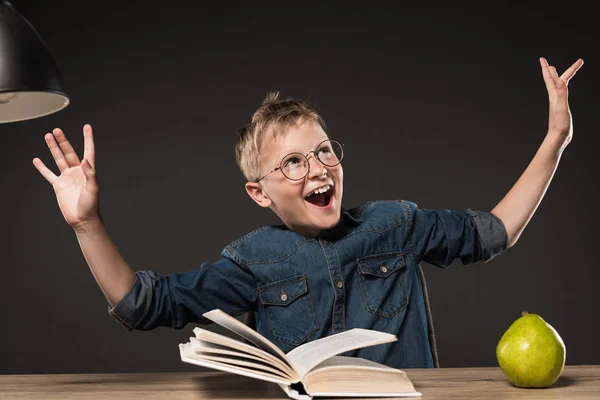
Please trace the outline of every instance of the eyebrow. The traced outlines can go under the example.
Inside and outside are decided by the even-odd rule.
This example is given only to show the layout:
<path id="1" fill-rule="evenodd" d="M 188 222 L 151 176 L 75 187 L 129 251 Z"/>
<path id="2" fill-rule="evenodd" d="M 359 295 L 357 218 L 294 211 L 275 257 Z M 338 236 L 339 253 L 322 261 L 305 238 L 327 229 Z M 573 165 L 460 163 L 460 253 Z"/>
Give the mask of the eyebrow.
<path id="1" fill-rule="evenodd" d="M 288 148 L 287 152 L 283 152 L 282 158 L 289 154 L 294 153 L 299 153 L 305 155 L 306 153 L 296 150 L 289 150 Z M 325 137 L 318 141 L 318 143 L 314 146 L 312 151 L 314 151 L 317 147 L 320 144 L 324 141 L 330 139 L 329 137 Z"/>

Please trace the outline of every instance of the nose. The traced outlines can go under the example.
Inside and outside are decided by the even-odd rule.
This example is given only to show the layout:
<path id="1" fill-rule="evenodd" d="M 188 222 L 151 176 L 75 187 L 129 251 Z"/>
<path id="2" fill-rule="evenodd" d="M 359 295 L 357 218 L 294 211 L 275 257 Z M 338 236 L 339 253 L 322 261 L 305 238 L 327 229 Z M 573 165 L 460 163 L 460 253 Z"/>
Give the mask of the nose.
<path id="1" fill-rule="evenodd" d="M 317 159 L 313 151 L 307 156 L 307 158 L 309 165 L 309 173 L 308 175 L 309 179 L 314 178 L 321 177 L 324 173 L 326 171 L 326 167 Z"/>

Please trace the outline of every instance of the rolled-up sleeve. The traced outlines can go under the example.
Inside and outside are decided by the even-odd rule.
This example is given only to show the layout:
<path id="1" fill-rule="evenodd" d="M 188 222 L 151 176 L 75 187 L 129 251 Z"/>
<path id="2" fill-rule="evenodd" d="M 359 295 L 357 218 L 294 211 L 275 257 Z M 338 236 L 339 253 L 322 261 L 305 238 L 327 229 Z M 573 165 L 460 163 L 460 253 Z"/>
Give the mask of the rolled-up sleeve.
<path id="1" fill-rule="evenodd" d="M 203 263 L 198 270 L 170 274 L 158 277 L 154 271 L 137 271 L 134 283 L 128 293 L 112 307 L 109 306 L 109 314 L 117 320 L 128 330 L 151 330 L 163 325 L 179 330 L 191 322 L 206 324 L 210 323 L 201 314 L 216 308 L 234 316 L 253 309 L 257 296 L 255 276 L 247 269 L 226 258 L 222 258 L 214 264 Z"/>
<path id="2" fill-rule="evenodd" d="M 415 207 L 412 211 L 411 242 L 414 255 L 418 261 L 424 261 L 443 268 L 448 267 L 455 259 L 459 259 L 465 264 L 481 261 L 487 262 L 507 249 L 508 237 L 502 221 L 490 212 L 474 211 L 470 209 L 463 211 L 419 209 Z"/>
<path id="3" fill-rule="evenodd" d="M 476 226 L 480 241 L 482 254 L 481 261 L 487 262 L 506 250 L 508 245 L 508 234 L 502 221 L 491 212 L 475 211 L 467 208 L 467 213 L 471 216 Z"/>

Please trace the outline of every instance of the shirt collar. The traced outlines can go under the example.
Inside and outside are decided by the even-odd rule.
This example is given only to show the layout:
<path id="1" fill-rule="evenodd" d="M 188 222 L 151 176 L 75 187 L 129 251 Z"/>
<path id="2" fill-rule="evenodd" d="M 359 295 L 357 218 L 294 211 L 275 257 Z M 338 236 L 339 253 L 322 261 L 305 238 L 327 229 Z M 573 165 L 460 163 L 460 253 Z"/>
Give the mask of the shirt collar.
<path id="1" fill-rule="evenodd" d="M 320 231 L 322 232 L 318 235 L 317 239 L 322 239 L 332 241 L 342 238 L 346 236 L 356 227 L 363 221 L 353 216 L 349 211 L 342 207 L 340 220 L 337 225 L 331 228 Z"/>

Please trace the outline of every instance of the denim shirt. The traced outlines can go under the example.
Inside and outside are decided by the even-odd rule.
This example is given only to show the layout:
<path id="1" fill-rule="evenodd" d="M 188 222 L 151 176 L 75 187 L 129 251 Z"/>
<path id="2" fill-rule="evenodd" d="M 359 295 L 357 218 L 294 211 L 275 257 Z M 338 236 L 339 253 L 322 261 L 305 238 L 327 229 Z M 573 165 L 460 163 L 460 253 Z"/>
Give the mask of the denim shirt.
<path id="1" fill-rule="evenodd" d="M 128 330 L 150 330 L 163 325 L 179 330 L 189 323 L 209 324 L 202 313 L 218 308 L 235 317 L 249 310 L 255 313 L 257 331 L 286 352 L 306 342 L 354 328 L 366 328 L 392 333 L 399 339 L 395 342 L 351 351 L 342 355 L 361 357 L 396 368 L 425 368 L 434 366 L 429 342 L 425 302 L 418 267 L 421 260 L 445 269 L 457 258 L 464 264 L 490 260 L 507 248 L 507 233 L 500 219 L 488 212 L 419 209 L 415 203 L 403 200 L 370 202 L 350 210 L 343 209 L 339 223 L 312 239 L 289 230 L 284 226 L 264 226 L 236 240 L 224 248 L 221 259 L 214 263 L 203 263 L 197 270 L 158 277 L 154 271 L 138 271 L 132 289 L 108 312 Z"/>

